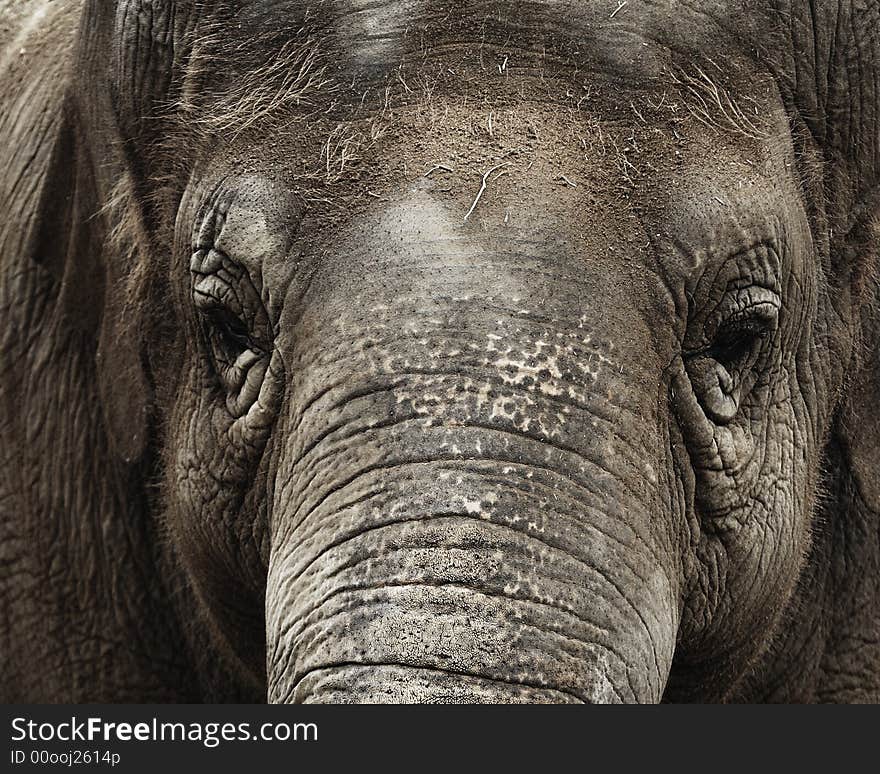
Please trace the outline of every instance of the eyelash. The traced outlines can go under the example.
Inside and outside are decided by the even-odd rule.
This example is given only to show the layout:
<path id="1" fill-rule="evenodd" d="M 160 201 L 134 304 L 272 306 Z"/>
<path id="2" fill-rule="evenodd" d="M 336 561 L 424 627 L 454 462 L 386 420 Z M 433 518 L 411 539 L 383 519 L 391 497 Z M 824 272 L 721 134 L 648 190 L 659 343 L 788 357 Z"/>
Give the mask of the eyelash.
<path id="1" fill-rule="evenodd" d="M 231 349 L 236 349 L 240 352 L 249 349 L 256 349 L 253 340 L 244 323 L 234 314 L 222 307 L 213 307 L 206 315 L 208 322 L 221 337 L 229 344 Z"/>
<path id="2" fill-rule="evenodd" d="M 711 342 L 702 348 L 690 351 L 686 354 L 692 358 L 708 357 L 730 370 L 746 362 L 749 356 L 761 342 L 769 338 L 776 326 L 778 307 L 772 303 L 763 301 L 739 310 L 720 322 L 711 337 Z"/>
<path id="3" fill-rule="evenodd" d="M 769 338 L 770 332 L 766 321 L 748 317 L 743 319 L 729 321 L 720 327 L 713 342 L 708 349 L 708 354 L 714 359 L 723 365 L 732 367 L 745 358 L 759 342 Z"/>

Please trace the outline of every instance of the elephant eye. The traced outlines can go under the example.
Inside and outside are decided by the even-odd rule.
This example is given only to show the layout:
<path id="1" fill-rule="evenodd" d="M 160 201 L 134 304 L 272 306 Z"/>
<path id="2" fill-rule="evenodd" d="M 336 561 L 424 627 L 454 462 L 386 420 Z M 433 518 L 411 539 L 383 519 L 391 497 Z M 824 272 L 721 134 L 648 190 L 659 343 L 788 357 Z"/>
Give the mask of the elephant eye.
<path id="1" fill-rule="evenodd" d="M 705 332 L 708 344 L 686 353 L 688 372 L 698 398 L 708 417 L 718 424 L 728 424 L 736 418 L 742 404 L 759 378 L 760 372 L 758 367 L 767 348 L 766 344 L 778 326 L 779 298 L 774 292 L 764 288 L 750 288 L 729 295 L 722 301 L 715 319 L 707 324 Z"/>
<path id="2" fill-rule="evenodd" d="M 231 413 L 235 416 L 245 413 L 256 397 L 268 360 L 267 353 L 271 350 L 268 335 L 269 327 L 265 312 L 258 296 L 242 272 L 237 272 L 231 263 L 220 268 L 202 264 L 199 268 L 208 272 L 194 271 L 192 297 L 198 316 L 198 326 L 206 357 Z"/>
<path id="3" fill-rule="evenodd" d="M 242 321 L 227 309 L 220 307 L 212 307 L 205 315 L 209 324 L 217 335 L 224 350 L 231 355 L 237 355 L 246 350 L 251 349 L 260 350 L 254 343 L 246 326 Z"/>
<path id="4" fill-rule="evenodd" d="M 725 321 L 719 326 L 712 343 L 706 353 L 729 371 L 738 368 L 748 367 L 760 347 L 761 342 L 769 338 L 776 326 L 777 314 L 776 307 L 768 303 L 755 306 Z"/>

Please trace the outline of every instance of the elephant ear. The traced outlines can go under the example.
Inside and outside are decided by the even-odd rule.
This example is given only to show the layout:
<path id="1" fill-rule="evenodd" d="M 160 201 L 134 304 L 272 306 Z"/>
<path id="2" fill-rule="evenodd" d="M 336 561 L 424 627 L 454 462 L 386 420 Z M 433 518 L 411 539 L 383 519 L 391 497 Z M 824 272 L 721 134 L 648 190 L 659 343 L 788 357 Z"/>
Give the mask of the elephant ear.
<path id="1" fill-rule="evenodd" d="M 97 382 L 111 449 L 120 461 L 132 465 L 143 455 L 147 435 L 150 386 L 144 363 L 140 311 L 146 301 L 131 290 L 143 287 L 138 275 L 148 251 L 154 222 L 151 185 L 161 175 L 156 165 L 166 128 L 163 118 L 174 99 L 174 79 L 187 55 L 188 30 L 196 15 L 191 0 L 86 0 L 80 22 L 78 63 L 75 93 L 81 136 L 90 138 L 91 164 L 98 203 L 92 212 L 103 211 L 104 230 L 102 271 L 105 289 L 96 356 Z"/>
<path id="2" fill-rule="evenodd" d="M 852 351 L 846 396 L 842 405 L 837 433 L 863 500 L 875 511 L 880 512 L 880 357 L 880 337 L 878 279 L 880 272 L 880 66 L 880 4 L 875 0 L 777 0 L 774 8 L 783 40 L 768 49 L 789 52 L 779 57 L 779 79 L 793 107 L 796 121 L 806 128 L 820 154 L 821 198 L 819 233 L 827 234 L 827 242 L 820 246 L 833 295 L 829 302 L 841 323 L 829 322 L 828 341 L 849 341 L 836 349 L 841 353 Z"/>
<path id="3" fill-rule="evenodd" d="M 879 326 L 875 325 L 872 343 L 866 356 L 864 365 L 855 376 L 848 390 L 848 399 L 842 413 L 842 440 L 845 454 L 849 462 L 851 472 L 861 498 L 872 511 L 880 514 L 880 404 L 880 349 L 876 344 L 880 340 L 877 336 Z"/>
<path id="4" fill-rule="evenodd" d="M 95 361 L 95 382 L 109 446 L 119 460 L 130 464 L 142 454 L 146 427 L 147 397 L 146 386 L 131 334 L 121 324 L 122 305 L 112 264 L 103 259 L 106 243 L 106 230 L 96 214 L 100 209 L 90 145 L 84 138 L 74 102 L 67 96 L 60 105 L 58 127 L 50 139 L 51 149 L 43 175 L 40 196 L 27 238 L 25 253 L 51 277 L 55 298 L 54 307 L 58 320 L 72 341 L 98 339 Z"/>
<path id="5" fill-rule="evenodd" d="M 117 460 L 127 465 L 136 464 L 145 452 L 148 430 L 151 389 L 147 378 L 141 349 L 140 306 L 129 306 L 125 282 L 110 264 L 106 276 L 107 282 L 102 320 L 98 338 L 96 361 L 100 399 L 110 447 Z"/>
<path id="6" fill-rule="evenodd" d="M 136 191 L 145 215 L 150 201 L 150 184 L 157 176 L 155 166 L 160 158 L 168 128 L 167 118 L 172 114 L 176 99 L 176 89 L 190 53 L 192 33 L 201 5 L 193 0 L 87 0 L 80 25 L 80 76 L 78 90 L 81 102 L 93 110 L 86 118 L 97 133 L 109 142 L 106 152 L 115 156 L 113 163 L 105 165 L 116 181 L 122 172 L 130 177 L 130 184 Z"/>
<path id="7" fill-rule="evenodd" d="M 112 26 L 111 94 L 120 133 L 126 145 L 131 171 L 139 182 L 151 176 L 151 163 L 161 145 L 165 127 L 162 120 L 173 108 L 176 97 L 176 75 L 182 72 L 190 52 L 190 32 L 197 15 L 193 9 L 194 3 L 184 0 L 117 0 Z"/>
<path id="8" fill-rule="evenodd" d="M 97 184 L 103 203 L 115 203 L 125 200 L 126 205 L 133 205 L 125 214 L 126 220 L 139 219 L 138 228 L 147 235 L 155 225 L 148 217 L 156 183 L 167 176 L 165 140 L 172 126 L 179 88 L 190 55 L 193 30 L 203 5 L 195 0 L 86 0 L 80 21 L 77 69 L 74 90 L 85 135 L 92 139 L 91 147 L 101 149 L 94 159 Z"/>
<path id="9" fill-rule="evenodd" d="M 787 49 L 791 58 L 784 57 L 781 78 L 787 85 L 797 111 L 823 154 L 825 197 L 830 206 L 829 212 L 840 237 L 845 239 L 854 229 L 864 227 L 878 213 L 880 172 L 880 6 L 875 0 L 854 0 L 844 3 L 833 0 L 784 0 L 782 27 L 791 38 Z"/>

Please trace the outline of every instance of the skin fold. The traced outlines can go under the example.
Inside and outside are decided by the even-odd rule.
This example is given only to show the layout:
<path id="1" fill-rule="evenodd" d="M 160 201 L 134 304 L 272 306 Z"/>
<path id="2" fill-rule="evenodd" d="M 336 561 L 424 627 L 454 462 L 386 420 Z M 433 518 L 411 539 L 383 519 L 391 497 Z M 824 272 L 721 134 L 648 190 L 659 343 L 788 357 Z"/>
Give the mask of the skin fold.
<path id="1" fill-rule="evenodd" d="M 8 701 L 536 702 L 783 701 L 880 701 L 880 553 L 878 245 L 880 6 L 870 0 L 718 3 L 525 1 L 198 0 L 0 2 L 0 104 L 0 697 Z"/>

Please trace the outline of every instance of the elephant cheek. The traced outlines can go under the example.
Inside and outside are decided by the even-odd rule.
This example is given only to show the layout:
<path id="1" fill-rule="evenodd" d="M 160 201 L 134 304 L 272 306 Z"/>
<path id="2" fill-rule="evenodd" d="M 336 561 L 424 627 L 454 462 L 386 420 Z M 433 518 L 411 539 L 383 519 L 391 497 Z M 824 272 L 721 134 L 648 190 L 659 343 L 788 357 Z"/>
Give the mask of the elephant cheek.
<path id="1" fill-rule="evenodd" d="M 269 700 L 275 702 L 574 702 L 603 703 L 660 701 L 676 643 L 677 614 L 667 573 L 656 563 L 657 551 L 627 526 L 634 518 L 632 502 L 596 508 L 585 495 L 585 488 L 540 468 L 481 460 L 464 466 L 442 461 L 398 464 L 377 474 L 366 465 L 358 478 L 276 518 L 291 526 L 278 532 L 270 566 L 267 594 Z M 547 497 L 551 477 L 555 494 Z"/>

